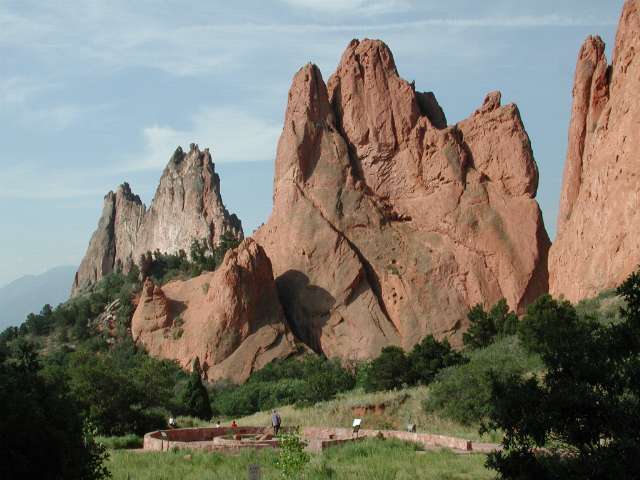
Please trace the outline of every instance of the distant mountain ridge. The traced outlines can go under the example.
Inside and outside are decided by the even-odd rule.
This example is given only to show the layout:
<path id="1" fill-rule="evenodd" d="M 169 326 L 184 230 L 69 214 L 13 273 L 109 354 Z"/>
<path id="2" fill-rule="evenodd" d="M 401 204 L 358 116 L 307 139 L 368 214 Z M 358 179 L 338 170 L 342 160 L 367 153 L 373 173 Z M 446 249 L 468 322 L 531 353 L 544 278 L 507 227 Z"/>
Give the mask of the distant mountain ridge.
<path id="1" fill-rule="evenodd" d="M 0 288 L 0 331 L 10 326 L 17 326 L 23 322 L 28 314 L 32 312 L 39 312 L 43 305 L 48 303 L 54 306 L 67 300 L 69 295 L 69 286 L 74 277 L 77 266 L 57 266 L 39 275 L 25 275 Z"/>

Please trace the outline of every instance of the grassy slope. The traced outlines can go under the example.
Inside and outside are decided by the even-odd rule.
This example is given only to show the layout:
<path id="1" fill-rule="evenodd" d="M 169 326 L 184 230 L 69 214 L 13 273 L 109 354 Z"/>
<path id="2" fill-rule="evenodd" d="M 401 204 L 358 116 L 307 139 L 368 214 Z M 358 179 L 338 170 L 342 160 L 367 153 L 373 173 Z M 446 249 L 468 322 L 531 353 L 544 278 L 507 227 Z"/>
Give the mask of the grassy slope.
<path id="1" fill-rule="evenodd" d="M 447 451 L 419 452 L 411 445 L 396 441 L 384 440 L 369 440 L 348 445 L 330 450 L 320 455 L 313 455 L 304 472 L 304 478 L 308 480 L 323 479 L 342 479 L 391 480 L 423 478 L 449 480 L 478 480 L 494 478 L 494 474 L 484 468 L 484 455 L 457 455 Z M 112 451 L 108 465 L 114 480 L 134 479 L 139 480 L 167 480 L 177 478 L 181 480 L 217 479 L 234 480 L 246 479 L 248 466 L 252 464 L 260 464 L 264 480 L 281 478 L 275 464 L 278 453 L 269 449 L 257 452 L 246 451 L 238 455 L 193 452 L 186 458 L 187 452 L 141 453 L 126 451 Z"/>
<path id="2" fill-rule="evenodd" d="M 385 429 L 404 430 L 409 420 L 416 425 L 419 432 L 456 436 L 478 441 L 497 441 L 494 436 L 479 436 L 477 426 L 467 427 L 423 411 L 422 404 L 428 395 L 429 391 L 428 387 L 414 387 L 399 391 L 379 392 L 367 394 L 360 391 L 349 392 L 339 396 L 333 400 L 319 403 L 311 407 L 298 409 L 291 406 L 282 407 L 278 410 L 282 417 L 284 425 L 341 427 L 347 428 L 351 426 L 354 415 L 352 411 L 352 407 L 380 404 L 384 403 L 386 407 L 384 415 L 364 415 L 362 428 L 369 429 Z M 270 426 L 270 412 L 260 412 L 238 420 L 240 425 Z"/>

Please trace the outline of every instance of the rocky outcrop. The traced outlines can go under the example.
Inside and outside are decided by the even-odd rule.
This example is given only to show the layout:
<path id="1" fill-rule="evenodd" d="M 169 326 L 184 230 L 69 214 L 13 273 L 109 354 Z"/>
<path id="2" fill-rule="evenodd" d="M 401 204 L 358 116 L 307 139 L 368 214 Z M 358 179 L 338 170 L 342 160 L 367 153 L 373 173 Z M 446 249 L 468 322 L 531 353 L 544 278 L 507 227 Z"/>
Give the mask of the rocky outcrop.
<path id="1" fill-rule="evenodd" d="M 243 241 L 238 248 L 227 253 L 221 266 L 216 270 L 186 281 L 174 281 L 160 287 L 147 280 L 132 320 L 132 334 L 135 340 L 144 345 L 151 355 L 176 360 L 185 368 L 190 368 L 194 359 L 198 358 L 207 379 L 211 381 L 225 378 L 237 382 L 245 381 L 251 373 L 277 358 L 285 358 L 301 350 L 287 326 L 275 285 L 271 264 L 263 249 L 251 238 Z"/>
<path id="2" fill-rule="evenodd" d="M 429 333 L 459 340 L 458 333 L 464 328 L 469 307 L 475 303 L 491 304 L 505 296 L 511 307 L 519 310 L 548 288 L 546 259 L 549 242 L 535 197 L 539 173 L 516 105 L 501 106 L 499 93 L 490 93 L 481 108 L 465 121 L 447 128 L 445 116 L 433 93 L 422 94 L 399 76 L 391 52 L 383 42 L 370 40 L 351 41 L 338 67 L 326 86 L 318 68 L 310 63 L 295 74 L 289 95 L 284 127 L 277 149 L 274 188 L 274 207 L 269 221 L 254 235 L 272 260 L 280 299 L 292 328 L 313 350 L 344 358 L 369 358 L 391 343 L 408 348 Z"/>
<path id="3" fill-rule="evenodd" d="M 640 164 L 637 159 L 640 148 L 640 103 L 636 100 L 640 94 L 640 0 L 627 0 L 624 5 L 616 38 L 612 65 L 607 62 L 604 42 L 598 37 L 589 37 L 582 46 L 577 61 L 573 92 L 573 104 L 558 223 L 558 234 L 550 253 L 550 290 L 552 294 L 574 301 L 593 296 L 604 290 L 618 286 L 640 263 L 640 243 L 636 235 L 640 228 Z"/>
<path id="4" fill-rule="evenodd" d="M 235 215 L 229 214 L 224 206 L 220 193 L 220 180 L 215 171 L 209 150 L 200 151 L 197 145 L 191 144 L 189 152 L 185 153 L 180 147 L 174 153 L 163 173 L 150 208 L 146 210 L 139 197 L 133 194 L 126 183 L 119 187 L 116 192 L 107 194 L 98 227 L 92 237 L 87 251 L 76 274 L 72 290 L 72 296 L 117 268 L 128 271 L 144 252 L 159 250 L 164 253 L 175 253 L 181 249 L 188 251 L 193 239 L 206 239 L 213 245 L 217 245 L 222 235 L 227 231 L 240 240 L 243 236 L 241 222 Z"/>
<path id="5" fill-rule="evenodd" d="M 130 264 L 137 235 L 145 215 L 145 207 L 139 197 L 133 194 L 128 184 L 124 182 L 115 192 L 110 192 L 105 196 L 102 213 L 96 230 L 91 237 L 88 248 L 75 276 L 72 288 L 72 296 L 114 270 L 117 265 L 125 266 Z"/>

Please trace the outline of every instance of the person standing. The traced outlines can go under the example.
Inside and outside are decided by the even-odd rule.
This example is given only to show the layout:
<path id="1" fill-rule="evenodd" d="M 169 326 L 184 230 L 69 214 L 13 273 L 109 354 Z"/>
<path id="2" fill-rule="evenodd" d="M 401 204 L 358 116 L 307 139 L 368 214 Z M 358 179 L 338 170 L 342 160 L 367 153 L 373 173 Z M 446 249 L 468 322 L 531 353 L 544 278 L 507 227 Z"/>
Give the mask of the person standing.
<path id="1" fill-rule="evenodd" d="M 279 414 L 276 410 L 272 410 L 272 425 L 274 433 L 274 435 L 278 435 L 279 430 L 281 425 L 281 418 Z"/>

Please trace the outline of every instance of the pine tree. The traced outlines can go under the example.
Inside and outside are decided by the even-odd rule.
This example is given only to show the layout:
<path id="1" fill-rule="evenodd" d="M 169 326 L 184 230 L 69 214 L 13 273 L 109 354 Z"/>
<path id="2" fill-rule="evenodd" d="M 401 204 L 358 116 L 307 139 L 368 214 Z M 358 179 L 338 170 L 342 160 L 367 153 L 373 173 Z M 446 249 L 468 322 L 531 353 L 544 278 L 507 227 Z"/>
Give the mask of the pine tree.
<path id="1" fill-rule="evenodd" d="M 183 402 L 188 414 L 204 420 L 210 420 L 212 413 L 208 393 L 202 382 L 200 361 L 197 356 L 193 363 L 193 368 L 184 391 Z"/>

